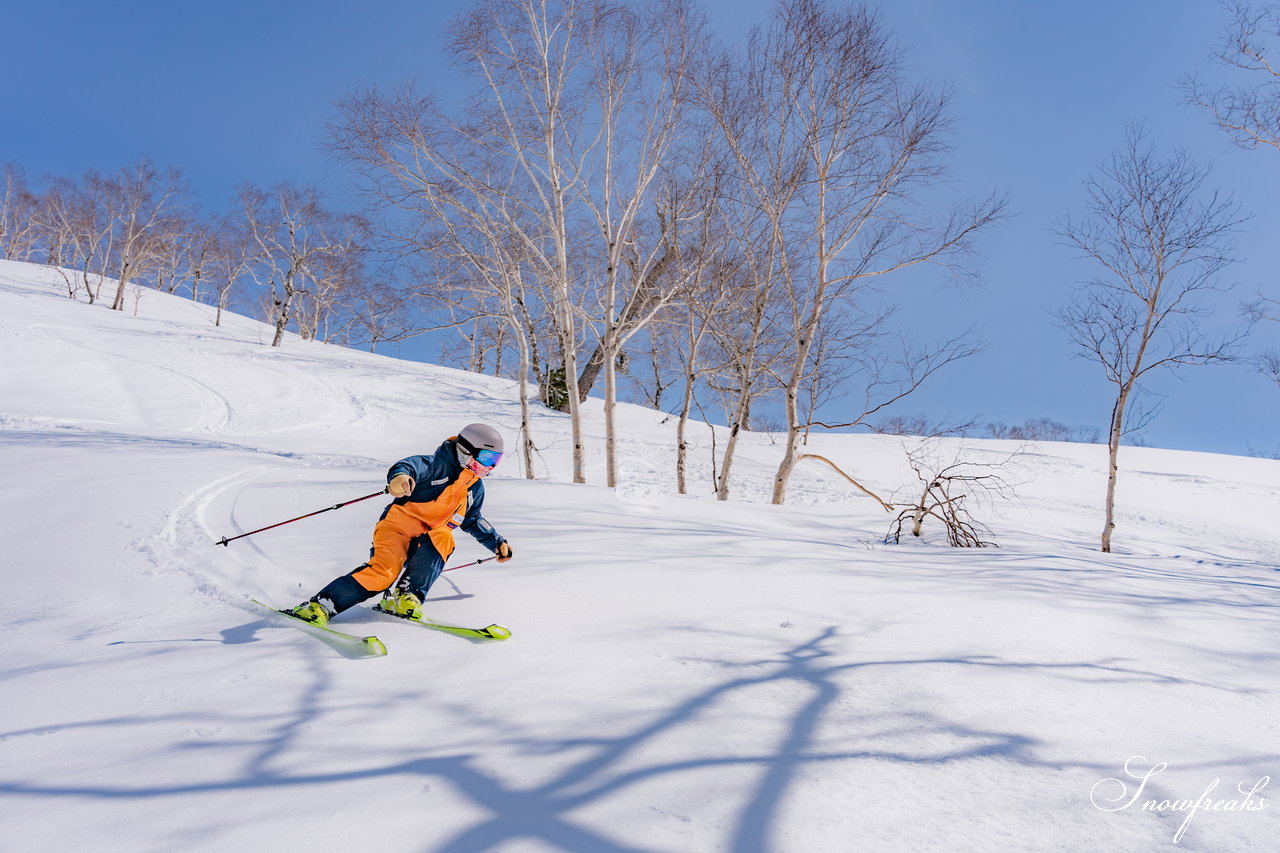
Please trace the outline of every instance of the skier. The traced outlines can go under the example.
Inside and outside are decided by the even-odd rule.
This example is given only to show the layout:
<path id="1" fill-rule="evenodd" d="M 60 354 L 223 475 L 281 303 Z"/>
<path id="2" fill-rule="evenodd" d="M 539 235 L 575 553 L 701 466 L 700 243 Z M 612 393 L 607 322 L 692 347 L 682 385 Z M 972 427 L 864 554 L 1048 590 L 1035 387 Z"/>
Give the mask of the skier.
<path id="1" fill-rule="evenodd" d="M 335 615 L 395 585 L 395 592 L 389 592 L 375 608 L 409 618 L 420 618 L 427 591 L 438 578 L 455 547 L 453 530 L 460 527 L 505 562 L 513 556 L 509 543 L 480 515 L 485 493 L 482 478 L 492 471 L 502 456 L 503 437 L 489 425 L 476 423 L 464 427 L 457 436 L 446 439 L 432 455 L 416 455 L 399 461 L 389 469 L 387 492 L 395 498 L 374 528 L 370 560 L 349 573 L 334 579 L 310 599 L 287 612 L 301 619 L 323 626 Z"/>

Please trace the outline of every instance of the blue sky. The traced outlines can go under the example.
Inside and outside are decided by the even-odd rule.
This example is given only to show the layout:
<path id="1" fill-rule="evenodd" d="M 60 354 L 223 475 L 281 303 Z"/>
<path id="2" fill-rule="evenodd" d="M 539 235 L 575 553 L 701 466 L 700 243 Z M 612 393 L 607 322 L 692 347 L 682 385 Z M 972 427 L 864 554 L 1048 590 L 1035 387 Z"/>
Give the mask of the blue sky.
<path id="1" fill-rule="evenodd" d="M 1213 323 L 1224 328 L 1238 323 L 1237 305 L 1261 289 L 1278 297 L 1280 210 L 1280 151 L 1239 151 L 1200 113 L 1182 105 L 1175 83 L 1183 73 L 1223 76 L 1208 55 L 1226 25 L 1226 12 L 1208 0 L 1083 0 L 1070 4 L 984 0 L 899 0 L 881 5 L 884 18 L 908 48 L 911 73 L 953 91 L 953 190 L 959 194 L 1007 193 L 1009 218 L 980 239 L 982 285 L 955 287 L 931 272 L 904 277 L 889 286 L 903 323 L 924 337 L 979 324 L 984 353 L 949 369 L 900 409 L 941 419 L 1016 422 L 1044 416 L 1072 425 L 1105 426 L 1113 397 L 1097 366 L 1076 358 L 1048 311 L 1068 299 L 1073 286 L 1094 273 L 1048 230 L 1064 213 L 1083 210 L 1082 182 L 1123 138 L 1126 122 L 1144 121 L 1162 151 L 1179 145 L 1216 168 L 1211 182 L 1233 194 L 1252 218 L 1239 237 L 1236 291 L 1224 297 Z M 184 171 L 208 208 L 223 207 L 241 180 L 270 185 L 282 179 L 321 187 L 341 202 L 347 179 L 319 148 L 335 100 L 362 86 L 416 80 L 421 89 L 457 89 L 440 42 L 445 23 L 468 3 L 373 0 L 360 5 L 334 0 L 167 2 L 68 0 L 2 1 L 0 15 L 6 26 L 5 86 L 0 87 L 0 160 L 18 160 L 32 177 L 116 169 L 144 155 Z M 1188 369 L 1151 383 L 1164 401 L 1144 437 L 1156 446 L 1237 453 L 1280 449 L 1280 390 L 1242 365 Z M 717 0 L 705 4 L 721 37 L 738 40 L 772 8 L 766 0 Z M 1253 347 L 1280 346 L 1279 327 L 1259 329 Z"/>

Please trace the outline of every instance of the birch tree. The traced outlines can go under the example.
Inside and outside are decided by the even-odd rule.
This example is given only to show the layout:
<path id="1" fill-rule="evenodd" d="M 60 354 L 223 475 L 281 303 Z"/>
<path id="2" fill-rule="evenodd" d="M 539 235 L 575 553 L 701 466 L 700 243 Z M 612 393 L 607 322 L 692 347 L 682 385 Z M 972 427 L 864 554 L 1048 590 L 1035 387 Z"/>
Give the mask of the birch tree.
<path id="1" fill-rule="evenodd" d="M 326 249 L 317 253 L 306 266 L 310 285 L 300 296 L 295 317 L 300 335 L 305 339 L 329 341 L 335 329 L 344 327 L 347 313 L 357 302 L 361 279 L 366 274 L 363 265 L 363 248 L 357 232 L 359 227 L 348 217 L 334 217 L 330 218 Z"/>
<path id="2" fill-rule="evenodd" d="M 1230 19 L 1226 34 L 1214 51 L 1215 60 L 1224 68 L 1236 71 L 1230 84 L 1211 86 L 1192 76 L 1183 79 L 1182 85 L 1187 101 L 1208 111 L 1217 125 L 1239 146 L 1250 149 L 1259 147 L 1280 149 L 1280 2 L 1256 3 L 1238 2 L 1228 5 Z M 1261 294 L 1245 308 L 1251 320 L 1280 320 L 1280 300 Z M 1271 380 L 1280 383 L 1280 354 L 1268 349 L 1251 359 L 1256 369 Z"/>
<path id="3" fill-rule="evenodd" d="M 1114 390 L 1108 433 L 1108 469 L 1101 551 L 1110 552 L 1114 528 L 1120 447 L 1128 426 L 1127 417 L 1136 393 L 1152 371 L 1189 365 L 1205 365 L 1230 359 L 1240 336 L 1213 338 L 1202 327 L 1212 305 L 1208 298 L 1219 286 L 1223 271 L 1231 262 L 1232 234 L 1242 221 L 1237 204 L 1207 187 L 1208 169 L 1195 163 L 1184 151 L 1159 159 L 1140 128 L 1129 129 L 1125 145 L 1085 181 L 1086 213 L 1082 218 L 1064 217 L 1057 230 L 1067 243 L 1100 268 L 1100 274 L 1079 288 L 1073 301 L 1058 314 L 1079 354 L 1098 364 Z"/>
<path id="4" fill-rule="evenodd" d="M 323 255 L 344 251 L 349 247 L 333 228 L 334 215 L 323 205 L 318 191 L 311 188 L 300 188 L 286 182 L 278 185 L 269 193 L 251 185 L 244 185 L 238 193 L 250 237 L 256 251 L 251 269 L 260 283 L 268 288 L 267 321 L 274 326 L 273 347 L 281 346 L 288 325 L 294 321 L 300 294 L 314 287 L 316 274 Z"/>
<path id="5" fill-rule="evenodd" d="M 942 176 L 947 97 L 905 82 L 900 55 L 877 15 L 865 7 L 838 7 L 819 0 L 782 0 L 769 24 L 754 31 L 742 57 L 728 62 L 719 83 L 726 92 L 714 113 L 755 202 L 768 220 L 771 245 L 765 283 L 776 292 L 793 345 L 779 374 L 787 428 L 784 454 L 774 479 L 773 502 L 782 503 L 807 425 L 801 415 L 801 392 L 810 373 L 811 357 L 824 317 L 845 302 L 854 302 L 875 279 L 920 263 L 949 264 L 968 250 L 973 233 L 998 217 L 1001 205 L 995 198 L 957 205 L 947 214 L 932 218 L 921 211 L 921 195 Z"/>
<path id="6" fill-rule="evenodd" d="M 112 195 L 104 177 L 91 170 L 78 181 L 62 176 L 53 178 L 42 198 L 41 218 L 48 246 L 46 263 L 57 269 L 67 285 L 68 295 L 73 299 L 82 288 L 91 305 L 97 301 L 107 274 L 113 249 L 115 217 L 108 204 Z"/>
<path id="7" fill-rule="evenodd" d="M 126 284 L 145 269 L 148 261 L 155 258 L 154 244 L 165 227 L 166 218 L 178 211 L 190 194 L 180 172 L 176 169 L 160 170 L 149 160 L 144 158 L 134 165 L 123 169 L 115 176 L 102 183 L 100 191 L 108 195 L 110 206 L 111 228 L 113 236 L 111 256 L 115 259 L 114 275 L 118 282 L 111 306 L 113 310 L 123 310 Z"/>
<path id="8" fill-rule="evenodd" d="M 714 471 L 715 491 L 718 500 L 728 500 L 735 454 L 741 433 L 750 430 L 753 408 L 775 388 L 774 369 L 788 346 L 784 332 L 774 315 L 770 289 L 764 279 L 754 275 L 746 265 L 729 283 L 731 289 L 726 300 L 698 308 L 715 344 L 709 387 L 722 395 L 727 431 L 725 445 Z"/>
<path id="9" fill-rule="evenodd" d="M 545 257 L 537 253 L 530 255 L 524 229 L 512 229 L 519 217 L 508 206 L 507 200 L 499 197 L 496 208 L 502 214 L 493 216 L 483 215 L 492 207 L 485 205 L 471 205 L 454 195 L 437 195 L 438 215 L 448 228 L 449 238 L 440 249 L 464 266 L 479 286 L 473 317 L 488 316 L 497 323 L 495 373 L 500 372 L 501 350 L 505 338 L 513 340 L 518 355 L 516 371 L 521 418 L 520 451 L 526 479 L 533 479 L 535 475 L 533 463 L 536 451 L 532 430 L 530 374 L 535 372 L 537 326 L 529 311 L 529 303 L 539 299 L 531 294 L 528 278 L 541 279 L 546 275 Z M 479 307 L 487 303 L 493 306 L 489 311 Z"/>
<path id="10" fill-rule="evenodd" d="M 215 325 L 220 326 L 224 314 L 229 305 L 236 286 L 249 275 L 256 256 L 253 240 L 246 221 L 229 215 L 215 220 L 210 232 L 211 240 L 209 244 L 204 269 L 216 293 Z"/>
<path id="11" fill-rule="evenodd" d="M 685 218 L 695 218 L 694 202 L 701 200 L 707 159 L 695 157 L 673 164 L 681 139 L 697 128 L 690 116 L 689 69 L 704 52 L 701 17 L 694 14 L 687 0 L 662 0 L 635 8 L 598 2 L 590 7 L 590 28 L 582 42 L 590 61 L 587 77 L 594 100 L 588 127 L 598 125 L 598 136 L 584 170 L 580 196 L 598 232 L 603 273 L 595 283 L 599 344 L 578 379 L 578 398 L 585 399 L 597 370 L 604 370 L 605 458 L 606 484 L 615 487 L 617 478 L 615 409 L 617 398 L 617 361 L 628 341 L 645 328 L 687 283 L 675 262 L 679 248 L 675 235 Z"/>
<path id="12" fill-rule="evenodd" d="M 538 265 L 547 271 L 554 327 L 562 355 L 571 426 L 574 483 L 585 483 L 585 461 L 578 384 L 579 323 L 571 262 L 572 207 L 575 194 L 580 192 L 584 161 L 596 139 L 582 132 L 586 101 L 587 52 L 581 37 L 589 25 L 593 9 L 590 0 L 483 0 L 461 16 L 452 30 L 454 54 L 483 81 L 487 109 L 482 117 L 483 144 L 502 147 L 522 185 L 519 200 L 537 220 L 537 232 L 520 232 L 527 250 L 538 257 Z"/>
<path id="13" fill-rule="evenodd" d="M 550 328 L 561 364 L 545 367 L 546 376 L 562 371 L 571 426 L 574 482 L 586 482 L 580 407 L 578 350 L 581 345 L 586 253 L 579 249 L 588 226 L 582 203 L 586 166 L 600 142 L 599 125 L 587 122 L 592 97 L 590 33 L 606 16 L 607 6 L 595 0 L 482 0 L 456 20 L 450 30 L 450 49 L 459 63 L 479 81 L 479 95 L 456 117 L 443 114 L 430 97 L 419 97 L 406 87 L 390 98 L 373 91 L 344 104 L 344 122 L 334 130 L 336 148 L 363 165 L 372 192 L 417 216 L 415 243 L 428 231 L 438 242 L 432 246 L 467 262 L 478 281 L 488 282 L 510 320 L 523 360 L 534 363 L 529 337 L 535 329 Z"/>
<path id="14" fill-rule="evenodd" d="M 515 152 L 503 141 L 508 125 L 486 112 L 454 119 L 442 113 L 431 98 L 418 96 L 407 86 L 393 94 L 368 91 L 341 104 L 343 120 L 332 128 L 332 146 L 364 175 L 366 193 L 379 204 L 398 210 L 401 223 L 392 227 L 388 237 L 402 257 L 422 257 L 431 269 L 425 276 L 454 291 L 452 326 L 498 315 L 511 333 L 519 354 L 518 380 L 522 414 L 521 443 L 528 478 L 533 476 L 529 372 L 540 372 L 535 336 L 548 324 L 542 314 L 563 312 L 564 306 L 543 311 L 557 302 L 561 253 L 547 236 L 547 217 L 556 207 L 543 204 L 544 196 L 527 182 L 525 169 L 511 163 Z"/>
<path id="15" fill-rule="evenodd" d="M 35 255 L 39 240 L 39 225 L 38 212 L 40 205 L 39 199 L 28 187 L 23 170 L 15 162 L 6 162 L 0 169 L 0 258 L 22 261 L 28 261 Z"/>
<path id="16" fill-rule="evenodd" d="M 693 414 L 698 384 L 715 368 L 706 364 L 704 359 L 714 320 L 726 306 L 731 295 L 732 265 L 721 256 L 723 244 L 713 236 L 719 224 L 713 214 L 703 218 L 696 242 L 692 241 L 679 253 L 679 263 L 686 266 L 685 276 L 687 283 L 680 302 L 669 309 L 670 321 L 652 324 L 649 329 L 653 344 L 653 367 L 656 375 L 660 372 L 659 351 L 678 364 L 681 394 L 676 433 L 676 477 L 678 494 L 688 494 L 688 427 Z M 654 408 L 661 408 L 661 377 L 655 375 Z"/>
<path id="17" fill-rule="evenodd" d="M 176 293 L 185 287 L 190 290 L 192 300 L 196 298 L 202 271 L 202 258 L 207 250 L 207 235 L 195 217 L 182 212 L 166 217 L 162 226 L 154 231 L 147 243 L 147 257 L 144 263 L 154 288 L 170 293 Z"/>
<path id="18" fill-rule="evenodd" d="M 1194 76 L 1183 78 L 1182 87 L 1188 102 L 1208 111 L 1216 124 L 1241 146 L 1251 149 L 1260 145 L 1280 149 L 1280 3 L 1271 2 L 1261 3 L 1238 2 L 1228 5 L 1230 21 L 1226 35 L 1214 51 L 1215 58 L 1222 66 L 1248 72 L 1249 78 L 1240 77 L 1240 83 L 1211 85 Z"/>

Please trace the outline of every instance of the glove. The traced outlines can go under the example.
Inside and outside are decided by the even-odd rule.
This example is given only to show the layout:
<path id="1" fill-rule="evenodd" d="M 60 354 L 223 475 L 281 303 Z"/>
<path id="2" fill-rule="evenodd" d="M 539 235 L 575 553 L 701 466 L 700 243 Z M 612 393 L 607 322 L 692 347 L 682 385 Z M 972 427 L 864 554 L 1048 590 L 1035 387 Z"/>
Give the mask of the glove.
<path id="1" fill-rule="evenodd" d="M 513 555 L 513 551 L 509 544 L 505 541 L 499 544 L 495 552 L 499 563 L 503 563 L 511 559 Z"/>
<path id="2" fill-rule="evenodd" d="M 387 487 L 387 492 L 397 498 L 408 496 L 412 493 L 416 485 L 415 481 L 410 475 L 402 473 L 392 478 Z"/>

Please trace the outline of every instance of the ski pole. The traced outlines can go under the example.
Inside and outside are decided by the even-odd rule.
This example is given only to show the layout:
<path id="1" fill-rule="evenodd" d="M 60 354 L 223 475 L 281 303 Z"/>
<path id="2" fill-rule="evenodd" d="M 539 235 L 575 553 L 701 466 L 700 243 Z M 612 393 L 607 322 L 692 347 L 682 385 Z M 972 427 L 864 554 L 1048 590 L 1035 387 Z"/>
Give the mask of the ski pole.
<path id="1" fill-rule="evenodd" d="M 480 559 L 470 563 L 446 568 L 442 571 L 450 571 L 477 565 L 486 562 L 497 559 L 497 555 Z"/>
<path id="2" fill-rule="evenodd" d="M 326 512 L 338 509 L 357 502 L 367 500 L 387 493 L 385 486 L 382 490 L 362 497 L 342 502 L 326 508 L 242 534 L 232 537 L 224 537 L 214 543 L 217 545 L 228 546 L 229 542 L 307 518 Z"/>

